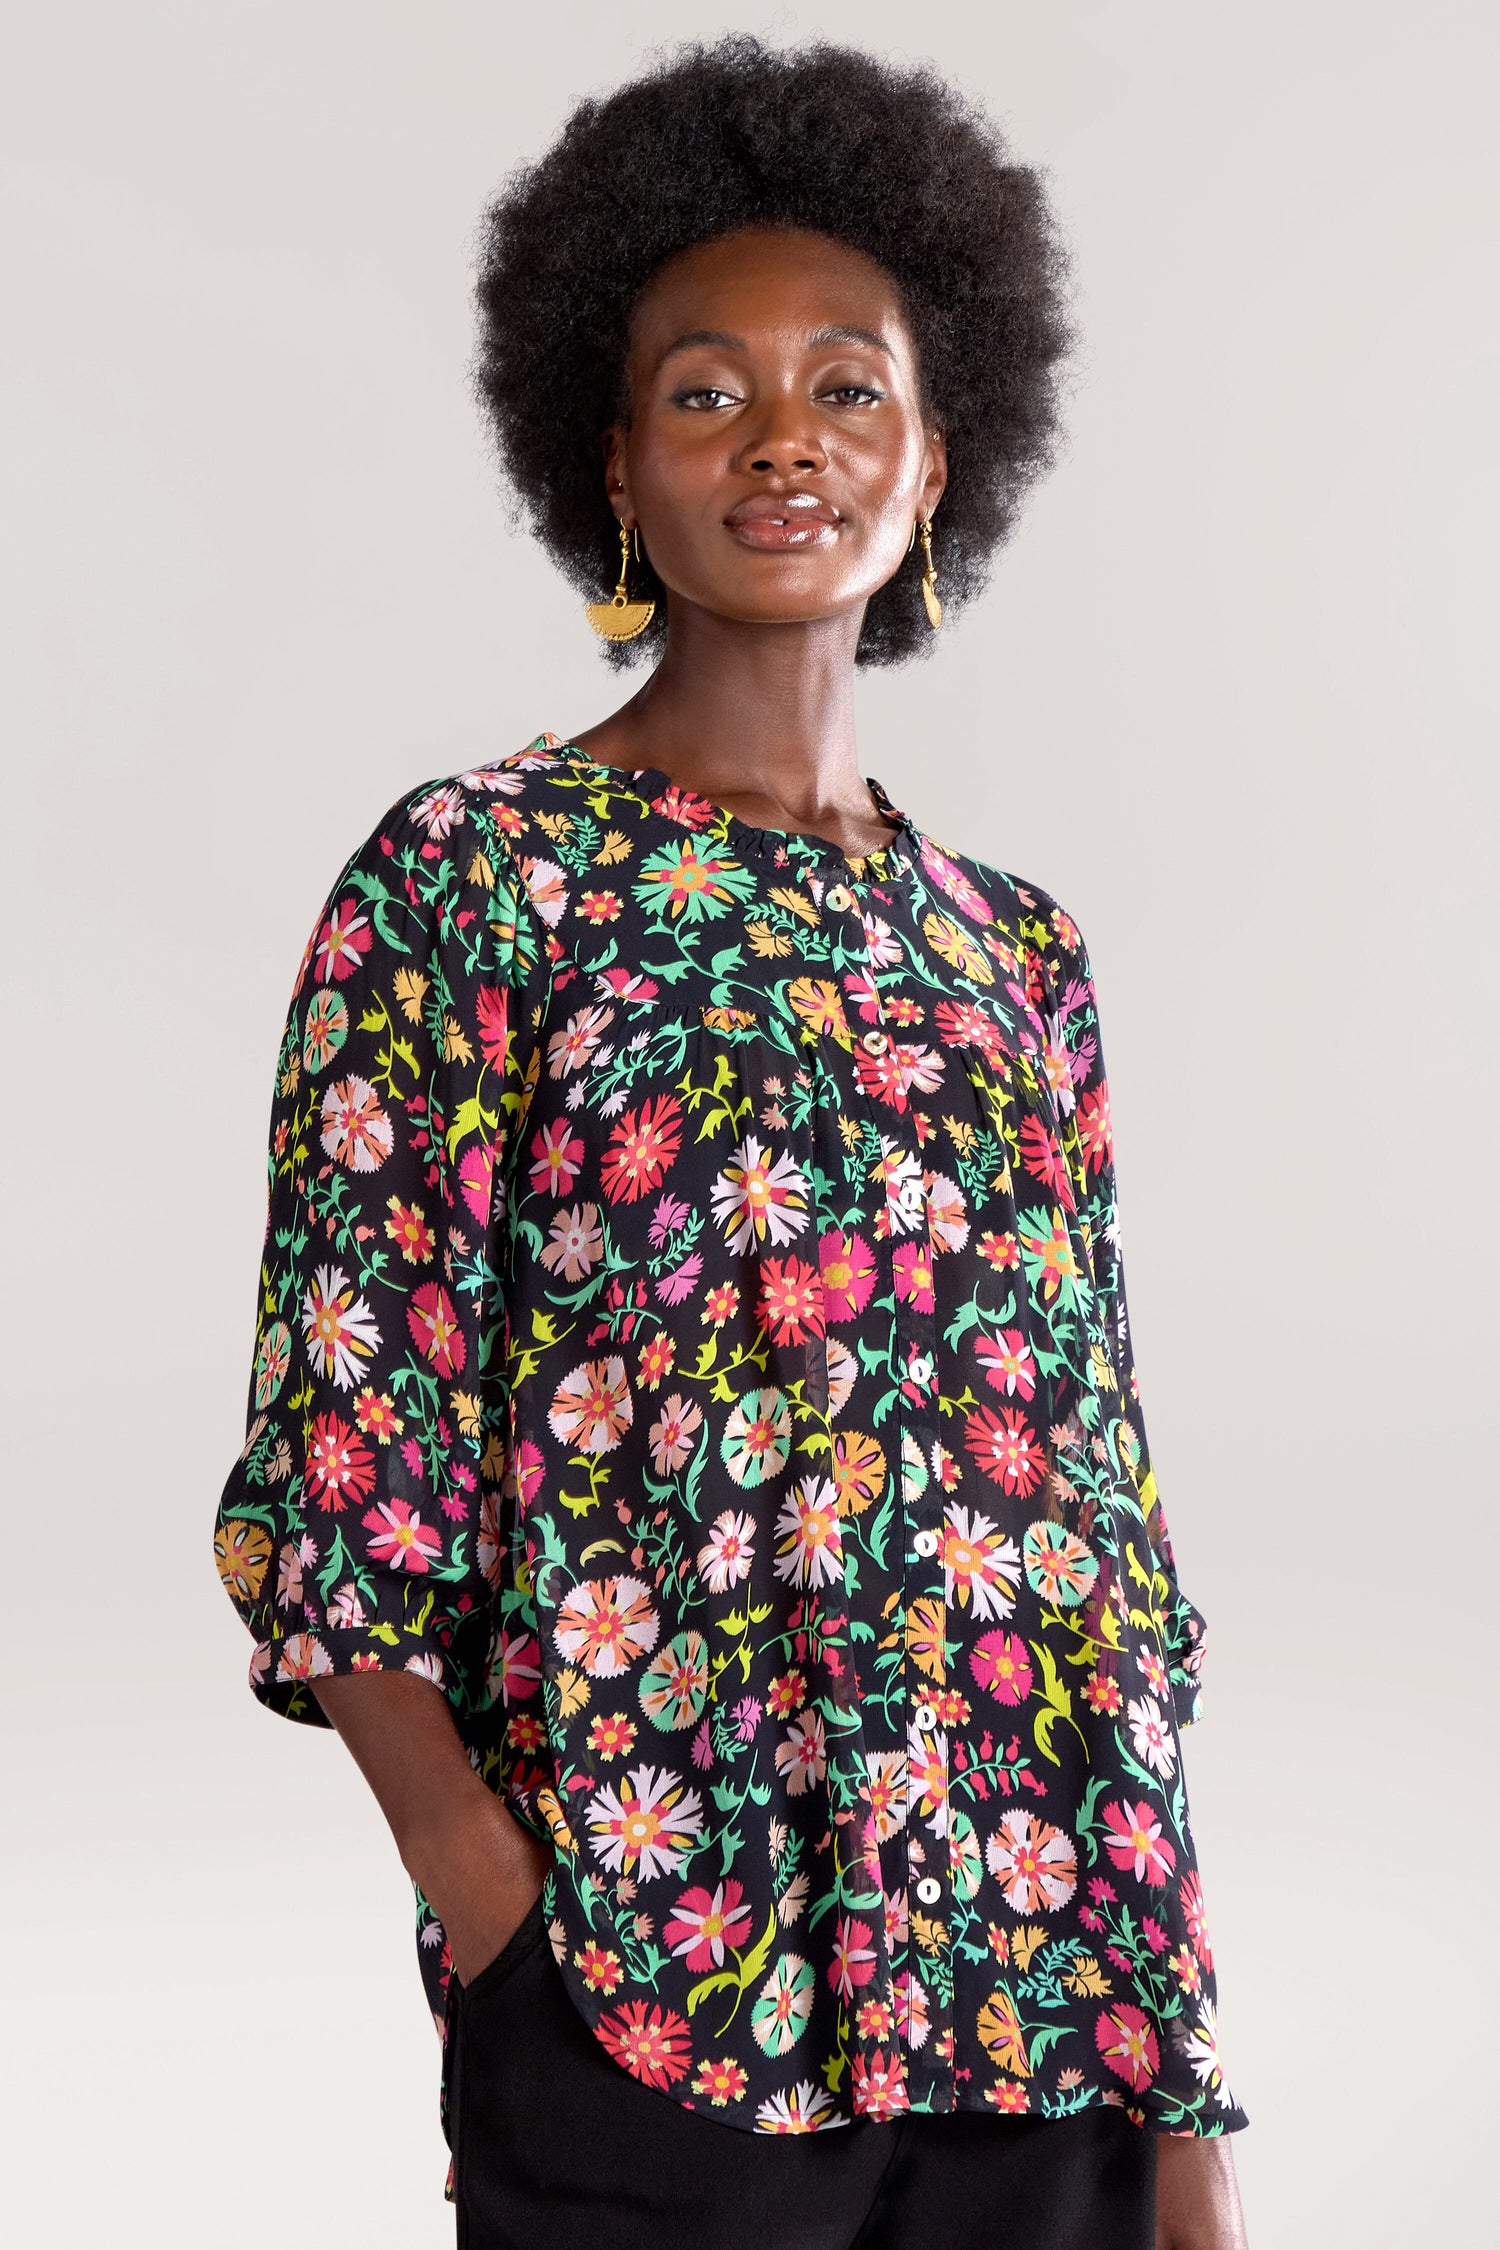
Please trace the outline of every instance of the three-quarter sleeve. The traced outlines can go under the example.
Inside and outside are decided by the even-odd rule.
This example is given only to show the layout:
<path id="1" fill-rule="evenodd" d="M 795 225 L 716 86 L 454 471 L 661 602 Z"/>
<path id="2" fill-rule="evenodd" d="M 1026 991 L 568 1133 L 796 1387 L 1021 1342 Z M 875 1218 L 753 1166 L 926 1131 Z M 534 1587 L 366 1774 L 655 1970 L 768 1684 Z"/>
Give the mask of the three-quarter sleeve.
<path id="1" fill-rule="evenodd" d="M 506 1157 L 536 1078 L 526 1035 L 548 967 L 544 932 L 493 830 L 451 785 L 398 807 L 346 864 L 317 918 L 296 979 L 277 1061 L 268 1154 L 268 1195 L 246 1439 L 219 1501 L 213 1546 L 224 1588 L 254 1637 L 250 1684 L 266 1706 L 295 1720 L 327 1724 L 308 1681 L 357 1670 L 406 1669 L 431 1678 L 459 1712 L 487 1706 L 493 1584 L 498 1576 L 494 1493 L 504 1449 L 506 1343 L 496 1258 L 505 1212 Z"/>
<path id="2" fill-rule="evenodd" d="M 1061 908 L 1053 908 L 1045 954 L 1044 980 L 1053 1013 L 1050 1031 L 1066 1075 L 1059 1088 L 1068 1168 L 1088 1247 L 1092 1279 L 1108 1357 L 1098 1372 L 1105 1387 L 1118 1393 L 1119 1414 L 1112 1427 L 1119 1465 L 1135 1493 L 1155 1569 L 1151 1600 L 1160 1622 L 1177 1721 L 1184 1726 L 1197 1719 L 1206 1639 L 1205 1619 L 1183 1594 L 1147 1439 L 1127 1297 L 1111 1110 L 1096 988 L 1088 951 L 1078 927 Z"/>

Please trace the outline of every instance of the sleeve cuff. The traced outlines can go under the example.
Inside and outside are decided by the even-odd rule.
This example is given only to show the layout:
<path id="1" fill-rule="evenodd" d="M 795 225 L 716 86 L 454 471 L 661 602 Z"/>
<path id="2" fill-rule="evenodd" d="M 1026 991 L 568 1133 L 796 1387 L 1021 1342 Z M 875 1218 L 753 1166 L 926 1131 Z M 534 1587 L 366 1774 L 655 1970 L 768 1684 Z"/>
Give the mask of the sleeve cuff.
<path id="1" fill-rule="evenodd" d="M 1179 1593 L 1174 1591 L 1166 1612 L 1165 1637 L 1169 1679 L 1178 1726 L 1194 1724 L 1202 1716 L 1202 1676 L 1206 1652 L 1207 1628 L 1203 1615 Z"/>

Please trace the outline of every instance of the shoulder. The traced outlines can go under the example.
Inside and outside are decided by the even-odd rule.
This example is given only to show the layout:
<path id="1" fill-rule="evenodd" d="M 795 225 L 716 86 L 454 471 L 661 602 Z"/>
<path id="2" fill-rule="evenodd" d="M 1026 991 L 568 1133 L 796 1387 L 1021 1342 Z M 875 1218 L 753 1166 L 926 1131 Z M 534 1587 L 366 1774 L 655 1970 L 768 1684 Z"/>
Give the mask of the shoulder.
<path id="1" fill-rule="evenodd" d="M 1087 973 L 1087 955 L 1078 921 L 1047 886 L 956 848 L 922 830 L 919 845 L 920 862 L 935 887 L 964 914 L 997 934 L 1004 933 L 1019 955 L 1028 955 L 1063 975 Z"/>
<path id="2" fill-rule="evenodd" d="M 605 822 L 624 829 L 651 809 L 628 789 L 626 776 L 613 785 L 588 761 L 569 755 L 561 738 L 546 733 L 515 752 L 419 784 L 392 807 L 369 847 L 415 870 L 420 887 L 429 889 L 441 869 L 450 881 L 468 865 L 487 880 L 513 892 L 522 913 L 531 912 L 548 928 L 557 923 L 564 903 L 565 875 L 558 859 L 583 864 L 598 850 Z"/>
<path id="3" fill-rule="evenodd" d="M 516 753 L 422 780 L 401 793 L 348 854 L 333 887 L 392 891 L 416 911 L 433 901 L 447 883 L 467 880 L 477 852 L 492 857 L 494 846 L 509 847 L 528 837 L 533 822 L 578 801 L 578 774 L 558 753 L 557 738 L 544 736 Z"/>
<path id="4" fill-rule="evenodd" d="M 490 762 L 473 765 L 423 780 L 406 789 L 387 809 L 350 856 L 345 866 L 378 869 L 382 863 L 416 864 L 428 868 L 460 860 L 466 846 L 519 837 L 533 816 L 569 791 L 577 798 L 577 775 L 561 755 L 556 737 L 544 736 L 523 749 Z"/>
<path id="5" fill-rule="evenodd" d="M 549 789 L 557 789 L 570 774 L 556 738 L 544 736 L 513 755 L 421 780 L 394 800 L 345 856 L 313 921 L 296 983 L 340 984 L 358 972 L 371 973 L 387 957 L 403 958 L 438 947 L 472 951 L 480 928 L 497 920 L 514 933 L 514 900 L 530 903 L 527 883 L 535 863 L 530 850 L 510 854 L 540 811 L 545 819 Z"/>

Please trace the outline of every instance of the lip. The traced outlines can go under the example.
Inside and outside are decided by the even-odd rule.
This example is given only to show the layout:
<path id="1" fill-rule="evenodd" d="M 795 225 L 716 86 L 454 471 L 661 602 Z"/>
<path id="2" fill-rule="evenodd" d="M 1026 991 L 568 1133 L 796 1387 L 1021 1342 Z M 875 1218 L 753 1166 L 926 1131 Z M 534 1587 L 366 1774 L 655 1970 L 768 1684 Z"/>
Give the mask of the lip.
<path id="1" fill-rule="evenodd" d="M 723 520 L 726 529 L 743 545 L 762 551 L 794 551 L 829 543 L 837 537 L 842 520 L 833 505 L 815 493 L 795 490 L 778 494 L 759 492 L 739 502 Z"/>

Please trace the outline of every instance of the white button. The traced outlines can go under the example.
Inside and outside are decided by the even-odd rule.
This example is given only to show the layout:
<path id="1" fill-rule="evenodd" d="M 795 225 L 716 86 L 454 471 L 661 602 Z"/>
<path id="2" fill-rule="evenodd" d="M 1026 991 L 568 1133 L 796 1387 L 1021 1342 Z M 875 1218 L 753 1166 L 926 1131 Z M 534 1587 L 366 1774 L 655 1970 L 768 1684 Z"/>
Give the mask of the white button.
<path id="1" fill-rule="evenodd" d="M 913 1540 L 914 1549 L 919 1556 L 930 1557 L 937 1552 L 939 1542 L 937 1533 L 930 1529 L 923 1529 L 916 1533 Z"/>
<path id="2" fill-rule="evenodd" d="M 869 1053 L 878 1055 L 885 1051 L 888 1043 L 885 1032 L 873 1028 L 862 1035 L 862 1044 Z"/>
<path id="3" fill-rule="evenodd" d="M 913 1715 L 916 1728 L 923 1733 L 935 1731 L 939 1724 L 939 1718 L 934 1706 L 927 1702 L 917 1704 Z"/>
<path id="4" fill-rule="evenodd" d="M 855 905 L 854 894 L 846 887 L 840 884 L 829 889 L 825 896 L 825 903 L 834 910 L 840 912 L 846 911 Z"/>
<path id="5" fill-rule="evenodd" d="M 937 1902 L 941 1896 L 942 1883 L 936 1878 L 929 1875 L 919 1880 L 915 1886 L 917 1899 L 924 1905 L 931 1905 Z"/>

